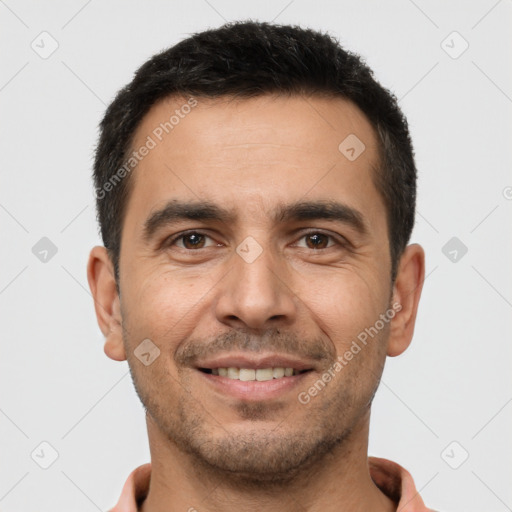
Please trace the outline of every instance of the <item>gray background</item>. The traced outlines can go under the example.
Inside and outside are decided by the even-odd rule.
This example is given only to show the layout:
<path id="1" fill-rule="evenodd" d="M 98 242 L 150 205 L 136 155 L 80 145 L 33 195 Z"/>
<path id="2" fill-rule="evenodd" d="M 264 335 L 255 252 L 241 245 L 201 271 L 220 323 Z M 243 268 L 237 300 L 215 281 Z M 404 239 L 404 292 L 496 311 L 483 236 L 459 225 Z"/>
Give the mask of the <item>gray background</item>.
<path id="1" fill-rule="evenodd" d="M 150 459 L 143 410 L 134 391 L 126 363 L 113 362 L 103 354 L 103 338 L 96 322 L 86 278 L 88 250 L 98 242 L 90 173 L 98 123 L 109 101 L 148 57 L 197 31 L 237 19 L 275 20 L 330 31 L 348 48 L 363 55 L 381 82 L 395 92 L 410 123 L 419 169 L 418 218 L 412 241 L 421 243 L 427 252 L 427 273 L 414 342 L 404 355 L 389 360 L 374 404 L 369 454 L 397 461 L 410 471 L 427 505 L 445 511 L 512 511 L 512 441 L 509 433 L 512 422 L 511 356 L 512 260 L 510 229 L 512 185 L 510 144 L 512 140 L 511 0 L 451 1 L 273 1 L 195 0 L 187 2 L 73 0 L 48 2 L 1 0 L 0 5 L 1 39 L 0 94 L 1 118 L 0 130 L 2 258 L 0 268 L 1 356 L 0 448 L 0 511 L 105 510 L 114 505 L 129 471 Z M 46 470 L 39 466 L 51 464 L 53 449 L 59 456 Z M 57 249 L 56 255 L 49 248 L 46 236 Z"/>

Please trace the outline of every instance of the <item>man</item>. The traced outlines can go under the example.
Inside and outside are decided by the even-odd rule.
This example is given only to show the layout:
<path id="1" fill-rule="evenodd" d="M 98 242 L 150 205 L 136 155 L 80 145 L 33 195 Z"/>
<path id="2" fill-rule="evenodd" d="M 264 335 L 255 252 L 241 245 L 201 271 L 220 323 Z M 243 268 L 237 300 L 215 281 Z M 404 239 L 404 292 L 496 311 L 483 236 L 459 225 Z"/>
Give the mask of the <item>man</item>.
<path id="1" fill-rule="evenodd" d="M 152 461 L 131 472 L 114 512 L 203 511 L 427 511 L 409 473 L 395 462 L 367 456 L 370 408 L 387 357 L 401 354 L 411 342 L 424 275 L 424 252 L 418 244 L 407 245 L 414 222 L 416 171 L 407 124 L 393 96 L 375 81 L 365 64 L 327 35 L 294 27 L 244 21 L 196 34 L 147 61 L 109 107 L 102 122 L 94 169 L 99 222 L 105 247 L 93 248 L 87 273 L 100 327 L 106 338 L 105 352 L 112 360 L 127 360 L 135 387 L 145 408 Z"/>

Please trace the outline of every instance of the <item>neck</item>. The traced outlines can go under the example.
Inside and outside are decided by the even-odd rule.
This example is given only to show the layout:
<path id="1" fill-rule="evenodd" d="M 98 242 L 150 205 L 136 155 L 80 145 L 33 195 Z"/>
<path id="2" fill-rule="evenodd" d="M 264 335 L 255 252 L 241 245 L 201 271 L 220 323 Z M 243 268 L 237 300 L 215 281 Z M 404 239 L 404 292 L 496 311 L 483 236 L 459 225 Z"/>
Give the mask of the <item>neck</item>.
<path id="1" fill-rule="evenodd" d="M 141 507 L 141 512 L 172 512 L 176 511 L 203 512 L 252 512 L 262 510 L 273 512 L 285 510 L 300 510 L 306 512 L 355 512 L 371 510 L 377 512 L 387 512 L 396 511 L 396 505 L 380 491 L 371 478 L 367 462 L 369 411 L 359 421 L 342 443 L 323 459 L 297 473 L 293 478 L 285 481 L 270 481 L 265 484 L 255 484 L 221 472 L 217 469 L 207 467 L 179 449 L 163 435 L 151 417 L 147 414 L 147 422 L 152 466 L 149 492 Z"/>

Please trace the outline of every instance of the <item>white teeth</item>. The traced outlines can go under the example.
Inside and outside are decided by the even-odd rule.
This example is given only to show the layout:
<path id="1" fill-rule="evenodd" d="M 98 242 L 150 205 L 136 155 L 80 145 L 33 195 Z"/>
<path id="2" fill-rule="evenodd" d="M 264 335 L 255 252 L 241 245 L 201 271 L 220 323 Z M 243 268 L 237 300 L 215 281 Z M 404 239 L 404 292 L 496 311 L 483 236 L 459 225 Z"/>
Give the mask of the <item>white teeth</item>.
<path id="1" fill-rule="evenodd" d="M 234 380 L 249 381 L 267 381 L 284 377 L 289 377 L 300 373 L 292 368 L 274 367 L 276 368 L 253 369 L 230 367 L 228 368 L 220 368 L 212 369 L 212 374 L 230 378 Z"/>
<path id="2" fill-rule="evenodd" d="M 273 378 L 279 378 L 284 377 L 285 373 L 285 369 L 283 368 L 273 368 Z"/>
<path id="3" fill-rule="evenodd" d="M 273 372 L 272 368 L 267 368 L 269 369 L 257 369 L 256 372 L 256 376 L 255 376 L 257 381 L 265 381 L 272 380 L 273 378 Z"/>
<path id="4" fill-rule="evenodd" d="M 239 379 L 240 370 L 237 368 L 233 367 L 229 367 L 227 370 L 227 376 L 232 379 Z"/>
<path id="5" fill-rule="evenodd" d="M 255 379 L 256 371 L 253 369 L 245 369 L 241 368 L 239 372 L 239 380 L 244 381 L 254 381 Z M 228 376 L 229 378 L 229 373 Z"/>

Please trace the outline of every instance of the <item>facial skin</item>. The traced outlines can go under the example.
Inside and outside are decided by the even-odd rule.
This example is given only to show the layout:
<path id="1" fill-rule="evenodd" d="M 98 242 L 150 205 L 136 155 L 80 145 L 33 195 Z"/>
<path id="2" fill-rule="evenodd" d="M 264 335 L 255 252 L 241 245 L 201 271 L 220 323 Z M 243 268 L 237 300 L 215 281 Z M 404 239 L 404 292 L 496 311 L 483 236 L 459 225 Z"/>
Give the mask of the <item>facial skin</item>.
<path id="1" fill-rule="evenodd" d="M 410 343 L 424 275 L 424 253 L 419 245 L 409 245 L 401 258 L 397 280 L 392 285 L 386 210 L 373 178 L 378 163 L 376 138 L 371 125 L 355 105 L 340 99 L 264 96 L 248 100 L 198 99 L 198 105 L 169 132 L 157 144 L 132 172 L 132 189 L 124 219 L 120 260 L 120 298 L 116 291 L 112 265 L 103 247 L 92 249 L 87 273 L 100 326 L 106 337 L 105 352 L 113 360 L 128 360 L 135 387 L 146 409 L 153 468 L 151 488 L 142 510 L 184 510 L 197 505 L 197 510 L 283 510 L 282 506 L 302 510 L 375 510 L 394 510 L 393 505 L 370 480 L 366 463 L 370 405 L 379 382 L 386 356 L 400 355 Z M 247 357 L 253 363 L 279 354 L 310 370 L 289 380 L 284 390 L 257 394 L 258 383 L 248 383 L 242 392 L 197 369 L 219 361 L 222 357 Z M 181 219 L 157 227 L 148 238 L 144 233 L 146 220 L 173 201 L 214 204 L 233 213 L 233 220 Z M 298 400 L 298 394 L 311 388 L 366 328 L 371 328 L 394 303 L 402 307 L 356 355 L 305 405 Z M 316 218 L 278 220 L 275 209 L 305 202 L 338 202 L 361 221 Z M 137 149 L 187 98 L 174 98 L 157 103 L 141 122 L 132 146 Z M 367 148 L 355 161 L 349 161 L 337 148 L 349 134 L 355 134 Z M 133 352 L 147 338 L 161 351 L 158 357 L 146 367 Z M 170 237 L 187 231 L 189 235 L 170 242 Z M 277 366 L 270 358 L 262 367 Z"/>

